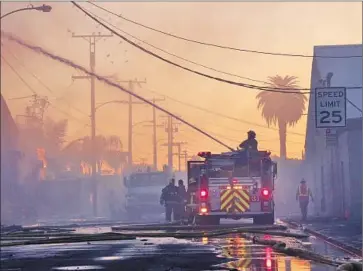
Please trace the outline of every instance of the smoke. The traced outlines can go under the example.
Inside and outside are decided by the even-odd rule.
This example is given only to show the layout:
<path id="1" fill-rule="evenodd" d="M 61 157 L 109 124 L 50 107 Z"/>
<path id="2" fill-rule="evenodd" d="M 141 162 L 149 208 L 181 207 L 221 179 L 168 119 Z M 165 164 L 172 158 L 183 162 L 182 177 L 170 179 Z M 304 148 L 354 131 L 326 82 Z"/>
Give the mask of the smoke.
<path id="1" fill-rule="evenodd" d="M 146 99 L 138 95 L 131 91 L 124 88 L 118 84 L 113 82 L 108 79 L 90 71 L 87 69 L 65 58 L 56 55 L 49 52 L 41 47 L 32 45 L 15 36 L 10 33 L 5 32 L 1 31 L 2 36 L 12 42 L 14 42 L 21 46 L 22 46 L 37 53 L 45 56 L 49 58 L 62 63 L 83 72 L 88 75 L 94 77 L 98 80 L 110 86 L 114 87 L 135 97 L 178 120 L 195 130 L 214 141 L 230 150 L 234 150 L 233 149 L 221 141 L 202 130 L 192 124 L 177 116 L 159 106 L 154 104 Z"/>

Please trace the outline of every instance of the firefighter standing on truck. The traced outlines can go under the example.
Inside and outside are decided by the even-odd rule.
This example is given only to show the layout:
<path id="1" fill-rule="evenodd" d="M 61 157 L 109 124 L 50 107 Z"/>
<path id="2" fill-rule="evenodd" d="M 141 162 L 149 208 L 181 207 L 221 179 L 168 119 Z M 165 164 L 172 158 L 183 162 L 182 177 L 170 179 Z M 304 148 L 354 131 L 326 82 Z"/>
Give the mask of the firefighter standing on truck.
<path id="1" fill-rule="evenodd" d="M 306 221 L 307 217 L 309 201 L 309 200 L 311 196 L 311 200 L 314 201 L 312 193 L 310 189 L 307 185 L 305 179 L 302 179 L 298 188 L 296 195 L 296 200 L 300 201 L 299 202 L 300 207 L 302 216 L 302 221 Z"/>
<path id="2" fill-rule="evenodd" d="M 253 150 L 257 151 L 258 147 L 258 143 L 256 139 L 256 133 L 253 131 L 251 130 L 247 132 L 248 138 L 242 142 L 239 146 L 240 148 L 248 150 Z"/>
<path id="3" fill-rule="evenodd" d="M 178 189 L 175 185 L 175 179 L 171 179 L 170 183 L 164 188 L 163 187 L 162 193 L 160 199 L 160 204 L 165 206 L 166 220 L 167 222 L 171 222 L 171 217 L 173 213 L 174 216 L 174 221 L 177 217 L 176 210 L 178 206 Z"/>

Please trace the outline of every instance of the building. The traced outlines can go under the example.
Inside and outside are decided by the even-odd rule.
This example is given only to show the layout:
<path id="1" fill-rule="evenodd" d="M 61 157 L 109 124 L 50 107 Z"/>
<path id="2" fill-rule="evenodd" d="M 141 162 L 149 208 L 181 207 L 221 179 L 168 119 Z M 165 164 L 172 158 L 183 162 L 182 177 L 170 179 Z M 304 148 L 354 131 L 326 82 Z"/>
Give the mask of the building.
<path id="1" fill-rule="evenodd" d="M 3 96 L 1 95 L 0 99 L 1 103 L 1 221 L 9 221 L 10 215 L 11 217 L 12 202 L 11 200 L 15 198 L 16 189 L 19 179 L 19 171 L 18 167 L 21 156 L 18 150 L 18 140 L 19 132 L 16 125 Z"/>
<path id="2" fill-rule="evenodd" d="M 362 97 L 362 57 L 338 58 L 319 58 L 315 57 L 312 64 L 311 83 L 311 92 L 309 101 L 305 148 L 305 171 L 316 199 L 313 205 L 313 211 L 316 215 L 337 216 L 349 215 L 358 219 L 362 217 Z M 315 128 L 315 87 L 347 87 L 347 127 L 328 131 Z M 314 56 L 362 56 L 362 45 L 342 45 L 340 46 L 315 46 L 314 51 Z"/>
<path id="3" fill-rule="evenodd" d="M 14 182 L 18 181 L 17 173 L 18 171 L 16 166 L 17 164 L 17 160 L 19 157 L 18 146 L 18 142 L 19 132 L 14 120 L 11 115 L 10 111 L 3 96 L 1 94 L 1 180 L 2 184 L 7 183 Z"/>

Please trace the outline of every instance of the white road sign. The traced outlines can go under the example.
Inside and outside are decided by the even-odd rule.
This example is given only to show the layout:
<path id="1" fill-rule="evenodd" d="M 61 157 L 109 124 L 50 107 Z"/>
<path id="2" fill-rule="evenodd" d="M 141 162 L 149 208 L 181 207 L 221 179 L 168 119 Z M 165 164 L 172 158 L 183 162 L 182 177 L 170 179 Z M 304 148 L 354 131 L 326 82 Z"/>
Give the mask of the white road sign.
<path id="1" fill-rule="evenodd" d="M 315 108 L 316 128 L 321 128 L 346 127 L 346 89 L 341 87 L 332 88 L 315 88 Z"/>

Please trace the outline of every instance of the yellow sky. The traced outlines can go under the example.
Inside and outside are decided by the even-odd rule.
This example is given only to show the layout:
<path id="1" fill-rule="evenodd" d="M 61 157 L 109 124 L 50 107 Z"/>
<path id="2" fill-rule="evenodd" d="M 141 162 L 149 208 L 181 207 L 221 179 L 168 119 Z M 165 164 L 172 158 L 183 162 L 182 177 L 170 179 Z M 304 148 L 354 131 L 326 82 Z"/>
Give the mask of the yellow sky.
<path id="1" fill-rule="evenodd" d="M 162 30 L 193 39 L 235 47 L 266 51 L 312 54 L 313 45 L 354 44 L 362 42 L 362 12 L 361 3 L 287 3 L 283 2 L 265 3 L 186 3 L 141 3 L 99 3 L 104 7 L 124 16 Z M 160 61 L 123 42 L 117 37 L 100 40 L 97 44 L 96 60 L 98 73 L 106 75 L 116 74 L 122 80 L 147 78 L 147 84 L 136 92 L 150 99 L 156 95 L 149 90 L 170 96 L 178 100 L 261 125 L 266 125 L 256 107 L 256 91 L 222 83 L 195 75 Z M 302 88 L 310 85 L 311 59 L 260 55 L 230 51 L 198 45 L 174 39 L 134 25 L 99 10 L 83 2 L 83 7 L 108 20 L 122 29 L 156 46 L 187 59 L 224 71 L 259 80 L 263 80 L 272 75 L 293 75 L 298 77 Z M 96 32 L 108 33 L 67 2 L 48 3 L 54 7 L 51 13 L 26 12 L 15 14 L 3 20 L 1 28 L 62 56 L 69 58 L 82 65 L 89 66 L 89 54 L 87 41 L 73 38 L 67 30 L 80 34 Z M 79 74 L 72 69 L 13 45 L 11 50 L 31 72 L 40 78 L 51 89 L 52 94 L 22 68 L 18 61 L 4 51 L 6 58 L 39 94 L 47 95 L 54 105 L 71 114 L 68 138 L 72 139 L 89 134 L 89 128 L 84 125 L 90 121 L 87 116 L 90 107 L 89 82 L 84 80 L 71 81 L 71 76 Z M 257 133 L 261 148 L 267 148 L 277 155 L 279 150 L 278 131 L 246 124 L 215 116 L 166 99 L 161 105 L 209 132 L 219 135 L 221 140 L 234 147 L 244 138 L 247 130 L 254 129 Z M 127 106 L 118 104 L 105 106 L 97 112 L 97 129 L 99 133 L 120 135 L 126 149 L 127 143 Z M 182 124 L 175 137 L 177 141 L 188 141 L 186 148 L 191 154 L 201 150 L 221 151 L 225 149 Z M 3 96 L 7 99 L 32 94 L 7 66 L 3 66 L 1 83 Z M 134 148 L 134 161 L 143 158 L 152 159 L 152 130 L 141 126 L 135 127 Z M 301 157 L 305 137 L 290 132 L 305 134 L 306 121 L 304 116 L 295 127 L 288 128 L 287 151 L 289 157 Z M 127 99 L 126 94 L 97 82 L 97 103 L 118 99 Z M 245 83 L 260 84 L 246 80 L 221 74 L 189 64 L 152 49 L 157 53 L 185 66 L 213 75 Z M 134 122 L 151 119 L 151 107 L 136 105 Z M 22 113 L 27 100 L 7 101 L 14 116 Z M 2 13 L 27 5 L 23 3 L 2 3 Z M 69 118 L 58 110 L 49 107 L 48 113 L 55 118 Z M 160 147 L 159 158 L 161 163 L 166 161 L 166 147 Z M 159 129 L 159 140 L 167 137 L 163 129 Z M 78 112 L 75 107 L 86 114 Z"/>

